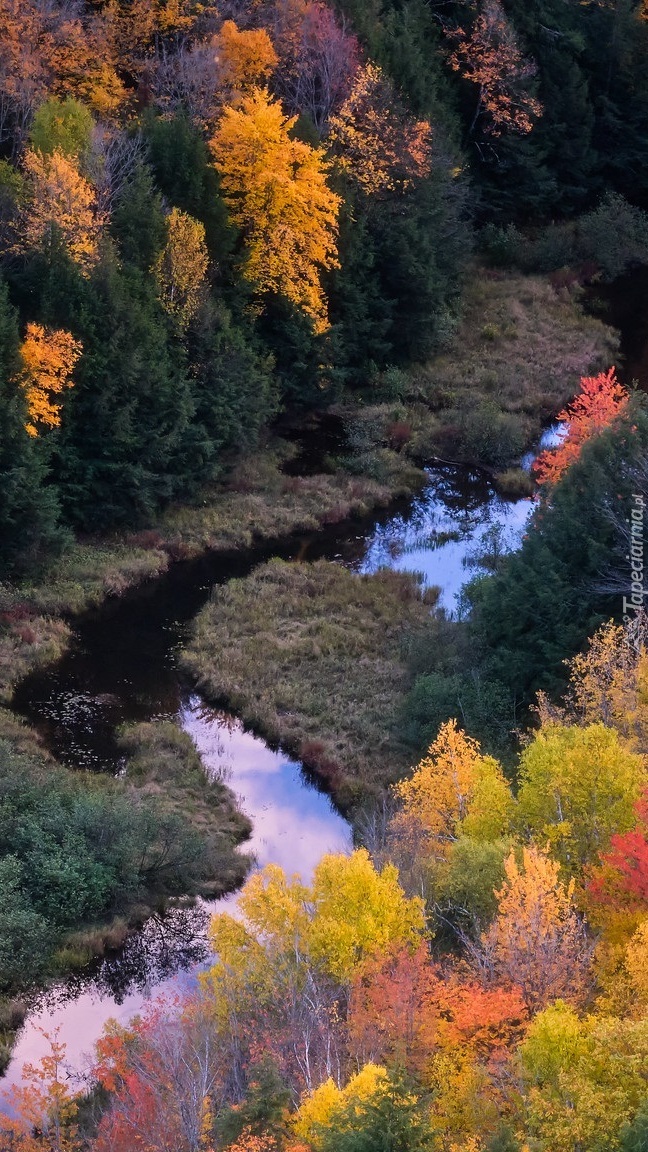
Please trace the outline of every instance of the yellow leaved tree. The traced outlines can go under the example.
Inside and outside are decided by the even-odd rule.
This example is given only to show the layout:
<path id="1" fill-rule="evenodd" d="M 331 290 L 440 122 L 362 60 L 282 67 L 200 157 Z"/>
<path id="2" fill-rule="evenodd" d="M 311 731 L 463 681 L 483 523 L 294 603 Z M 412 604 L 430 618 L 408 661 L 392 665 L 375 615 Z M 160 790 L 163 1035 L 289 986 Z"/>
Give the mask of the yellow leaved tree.
<path id="1" fill-rule="evenodd" d="M 424 927 L 422 900 L 408 899 L 399 884 L 397 870 L 390 864 L 378 872 L 363 848 L 348 855 L 328 855 L 319 862 L 311 885 L 304 885 L 298 877 L 289 878 L 278 865 L 270 865 L 249 879 L 237 901 L 241 920 L 225 913 L 213 917 L 211 939 L 218 961 L 200 980 L 213 1019 L 220 1049 L 234 1074 L 254 1062 L 260 1052 L 277 1056 L 288 1073 L 309 1092 L 330 1077 L 338 1078 L 343 1064 L 345 999 L 351 982 L 368 957 L 393 945 L 416 947 Z"/>
<path id="2" fill-rule="evenodd" d="M 211 149 L 231 218 L 242 231 L 246 254 L 242 273 L 260 295 L 277 293 L 293 302 L 312 320 L 315 331 L 319 333 L 328 329 L 327 304 L 320 280 L 321 271 L 338 267 L 337 248 L 339 197 L 326 183 L 327 165 L 321 150 L 290 137 L 297 119 L 284 116 L 280 103 L 263 90 L 256 88 L 242 98 L 237 107 L 226 107 L 211 141 Z"/>
<path id="3" fill-rule="evenodd" d="M 479 744 L 459 729 L 454 719 L 442 725 L 427 755 L 416 768 L 412 777 L 396 785 L 394 791 L 403 806 L 404 821 L 414 820 L 421 827 L 434 854 L 445 855 L 449 846 L 461 836 L 469 836 L 478 840 L 492 840 L 509 832 L 513 808 L 513 799 L 499 763 L 491 757 L 482 755 Z"/>
<path id="4" fill-rule="evenodd" d="M 387 1072 L 384 1067 L 369 1062 L 342 1088 L 338 1087 L 330 1077 L 309 1095 L 304 1096 L 292 1121 L 292 1128 L 296 1136 L 306 1142 L 308 1146 L 317 1149 L 321 1141 L 322 1129 L 329 1125 L 334 1116 L 346 1106 L 361 1101 L 368 1101 L 387 1085 Z"/>
<path id="5" fill-rule="evenodd" d="M 75 264 L 86 274 L 97 261 L 99 241 L 107 217 L 99 210 L 96 190 L 79 171 L 74 159 L 57 150 L 45 155 L 37 151 L 27 150 L 24 160 L 24 167 L 30 189 L 29 202 L 23 213 L 20 236 L 17 246 L 20 251 L 47 250 L 58 236 Z"/>
<path id="6" fill-rule="evenodd" d="M 166 310 L 177 318 L 181 327 L 186 327 L 197 311 L 202 297 L 209 259 L 205 238 L 205 229 L 202 223 L 177 208 L 173 208 L 167 220 L 167 236 L 166 243 L 156 262 L 155 271 L 161 300 Z"/>
<path id="7" fill-rule="evenodd" d="M 49 329 L 34 323 L 29 323 L 20 350 L 22 368 L 17 381 L 25 391 L 28 414 L 27 432 L 34 438 L 39 434 L 39 426 L 58 427 L 61 422 L 61 405 L 53 401 L 51 397 L 60 395 L 65 387 L 73 387 L 72 373 L 82 351 L 82 345 L 68 331 Z"/>

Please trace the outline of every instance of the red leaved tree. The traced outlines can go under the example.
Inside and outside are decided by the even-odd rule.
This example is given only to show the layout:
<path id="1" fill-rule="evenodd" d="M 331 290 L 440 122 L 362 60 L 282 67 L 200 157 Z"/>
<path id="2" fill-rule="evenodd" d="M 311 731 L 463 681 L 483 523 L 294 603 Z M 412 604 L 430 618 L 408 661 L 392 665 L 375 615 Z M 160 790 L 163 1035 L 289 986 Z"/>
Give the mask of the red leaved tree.
<path id="1" fill-rule="evenodd" d="M 425 944 L 415 950 L 400 948 L 379 954 L 366 963 L 355 980 L 351 992 L 348 1023 L 350 1052 L 358 1062 L 394 1063 L 406 1067 L 413 1073 L 421 1073 L 434 1054 L 441 1052 L 461 1053 L 464 1057 L 483 1059 L 499 1055 L 519 1036 L 527 1014 L 520 990 L 507 982 L 498 987 L 486 988 L 469 973 L 459 969 L 443 972 L 431 962 Z"/>
<path id="2" fill-rule="evenodd" d="M 629 398 L 627 392 L 617 379 L 614 366 L 606 372 L 602 372 L 595 377 L 581 377 L 581 392 L 557 415 L 557 420 L 567 425 L 567 434 L 557 447 L 546 450 L 539 454 L 534 464 L 534 471 L 539 483 L 553 485 L 559 480 L 567 469 L 579 458 L 583 445 L 595 435 L 611 424 L 625 409 Z"/>
<path id="3" fill-rule="evenodd" d="M 600 866 L 594 870 L 587 887 L 588 896 L 595 904 L 606 905 L 620 911 L 648 913 L 648 789 L 635 806 L 637 821 L 635 827 L 629 831 L 612 836 L 610 850 L 602 859 Z"/>

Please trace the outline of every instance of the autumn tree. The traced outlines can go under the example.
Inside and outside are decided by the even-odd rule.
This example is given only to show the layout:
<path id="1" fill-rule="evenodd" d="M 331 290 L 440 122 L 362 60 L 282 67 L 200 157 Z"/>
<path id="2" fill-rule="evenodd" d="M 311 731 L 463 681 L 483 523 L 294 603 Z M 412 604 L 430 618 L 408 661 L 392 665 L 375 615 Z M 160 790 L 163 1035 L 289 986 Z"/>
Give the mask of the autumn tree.
<path id="1" fill-rule="evenodd" d="M 12 1152 L 81 1152 L 83 1145 L 76 1122 L 78 1111 L 78 1097 L 71 1091 L 66 1061 L 66 1045 L 60 1041 L 56 1031 L 52 1034 L 42 1033 L 49 1045 L 49 1051 L 42 1059 L 39 1065 L 25 1064 L 22 1071 L 22 1083 L 11 1090 L 9 1098 L 10 1109 L 14 1118 L 0 1117 L 0 1133 L 3 1137 L 3 1147 Z"/>
<path id="2" fill-rule="evenodd" d="M 404 1068 L 420 1078 L 436 1053 L 456 1053 L 462 1058 L 483 1059 L 504 1051 L 518 1036 L 526 1016 L 526 1007 L 516 987 L 485 988 L 468 973 L 439 968 L 431 963 L 428 950 L 422 945 L 416 950 L 394 948 L 370 958 L 356 974 L 351 991 L 348 1022 L 350 1051 L 356 1060 L 378 1062 Z"/>
<path id="3" fill-rule="evenodd" d="M 152 86 L 157 102 L 163 109 L 189 115 L 194 123 L 204 131 L 211 130 L 221 114 L 224 105 L 238 105 L 243 95 L 264 84 L 277 64 L 277 55 L 266 29 L 239 29 L 233 20 L 226 20 L 217 33 L 196 43 L 182 43 L 175 52 L 167 54 L 158 64 L 152 78 Z"/>
<path id="4" fill-rule="evenodd" d="M 512 796 L 499 764 L 491 757 L 482 755 L 479 744 L 459 729 L 454 719 L 442 725 L 427 755 L 416 768 L 412 777 L 396 785 L 393 790 L 403 806 L 404 818 L 419 823 L 428 838 L 431 853 L 445 855 L 448 846 L 462 835 L 492 841 L 509 830 L 513 807 Z"/>
<path id="5" fill-rule="evenodd" d="M 427 121 L 415 121 L 399 101 L 389 80 L 377 65 L 369 63 L 358 69 L 351 92 L 338 113 L 331 119 L 329 141 L 340 168 L 368 195 L 382 195 L 403 191 L 429 174 L 431 166 L 431 127 Z"/>
<path id="6" fill-rule="evenodd" d="M 66 537 L 57 524 L 59 511 L 55 490 L 47 484 L 47 469 L 40 443 L 28 434 L 25 427 L 29 420 L 25 390 L 18 383 L 21 367 L 19 329 L 16 310 L 11 306 L 7 286 L 0 277 L 0 570 L 3 575 L 15 574 L 38 563 L 47 550 L 55 551 Z M 23 941 L 29 941 L 30 935 L 24 923 L 18 926 L 18 934 Z M 5 895 L 11 896 L 11 884 L 5 875 L 4 883 Z M 20 958 L 22 950 L 13 948 L 13 956 Z"/>
<path id="7" fill-rule="evenodd" d="M 644 613 L 640 613 L 625 625 L 616 625 L 612 619 L 601 626 L 589 640 L 586 651 L 567 662 L 570 674 L 570 685 L 567 697 L 569 711 L 582 725 L 599 721 L 617 730 L 623 738 L 642 752 L 648 751 L 648 740 L 646 708 L 648 701 L 648 658 L 646 650 L 647 620 Z"/>
<path id="8" fill-rule="evenodd" d="M 504 132 L 529 133 L 542 112 L 542 104 L 531 94 L 530 85 L 537 72 L 536 63 L 524 57 L 519 47 L 516 35 L 499 0 L 484 0 L 481 10 L 471 29 L 459 27 L 450 31 L 449 35 L 455 46 L 450 56 L 450 66 L 464 78 L 478 87 L 478 100 L 470 130 L 474 130 L 479 118 L 483 117 L 485 133 L 497 138 Z"/>
<path id="9" fill-rule="evenodd" d="M 350 93 L 359 63 L 358 39 L 344 28 L 334 10 L 319 0 L 285 0 L 274 5 L 274 11 L 270 18 L 273 38 L 280 56 L 281 66 L 274 79 L 274 88 L 291 111 L 309 116 L 320 135 L 326 133 L 331 115 L 338 111 Z"/>
<path id="10" fill-rule="evenodd" d="M 13 153 L 17 153 L 26 136 L 34 110 L 46 98 L 50 76 L 46 60 L 41 49 L 41 41 L 45 29 L 42 10 L 35 3 L 18 0 L 0 0 L 0 142 L 13 144 Z"/>
<path id="11" fill-rule="evenodd" d="M 560 996 L 577 1003 L 583 998 L 587 985 L 587 972 L 590 950 L 583 922 L 576 911 L 573 900 L 574 882 L 565 885 L 559 878 L 560 866 L 536 847 L 523 848 L 521 866 L 512 852 L 505 864 L 506 879 L 498 893 L 498 913 L 489 930 L 482 935 L 480 946 L 470 949 L 484 980 L 504 981 L 519 987 L 529 1010 L 535 1012 Z"/>
<path id="12" fill-rule="evenodd" d="M 622 1128 L 632 1120 L 645 1100 L 647 1089 L 648 1023 L 645 1019 L 634 1021 L 592 1016 L 580 1018 L 570 1006 L 559 1000 L 536 1016 L 520 1049 L 520 1066 L 523 1088 L 523 1117 L 529 1140 L 557 1152 L 572 1152 L 576 1149 L 603 1149 L 618 1152 Z"/>
<path id="13" fill-rule="evenodd" d="M 211 1022 L 198 997 L 188 997 L 184 1000 L 159 1001 L 132 1026 L 124 1029 L 112 1021 L 99 1042 L 93 1072 L 94 1080 L 109 1096 L 109 1104 L 102 1118 L 93 1152 L 128 1152 L 141 1145 L 149 1152 L 197 1152 L 208 1149 L 215 1114 L 222 1103 L 222 1063 L 214 1046 Z"/>
<path id="14" fill-rule="evenodd" d="M 291 1084 L 310 1089 L 330 1076 L 339 1076 L 345 996 L 357 968 L 370 954 L 396 943 L 416 945 L 423 926 L 422 901 L 405 899 L 395 867 L 388 865 L 380 872 L 375 871 L 365 849 L 348 856 L 324 856 L 316 868 L 312 886 L 303 886 L 298 877 L 289 880 L 278 866 L 269 866 L 249 880 L 239 898 L 240 920 L 224 913 L 213 918 L 212 939 L 219 961 L 203 979 L 206 994 L 212 1003 L 215 1023 L 228 1063 L 231 1082 L 239 1090 L 256 1050 L 271 1053 Z"/>
<path id="15" fill-rule="evenodd" d="M 201 222 L 174 207 L 167 219 L 167 237 L 165 246 L 156 263 L 155 268 L 161 299 L 166 310 L 176 317 L 181 328 L 185 328 L 196 314 L 203 295 L 209 259 L 205 239 L 205 229 Z"/>
<path id="16" fill-rule="evenodd" d="M 278 63 L 278 58 L 266 29 L 239 30 L 234 20 L 225 20 L 219 32 L 212 38 L 211 47 L 214 52 L 217 71 L 217 85 L 225 103 L 230 103 L 248 90 L 262 86 Z"/>
<path id="17" fill-rule="evenodd" d="M 22 369 L 18 377 L 18 382 L 25 392 L 27 402 L 28 420 L 26 427 L 29 434 L 35 438 L 43 427 L 59 427 L 61 422 L 61 405 L 51 398 L 60 395 L 64 388 L 73 386 L 72 375 L 75 365 L 81 356 L 82 346 L 70 333 L 63 330 L 46 329 L 40 325 L 29 322 L 20 351 Z"/>
<path id="18" fill-rule="evenodd" d="M 633 826 L 626 831 L 617 833 L 611 837 L 608 851 L 602 855 L 597 867 L 590 872 L 587 887 L 588 898 L 596 907 L 607 908 L 613 913 L 628 913 L 631 918 L 637 914 L 648 914 L 648 795 L 645 790 L 635 804 Z"/>
<path id="19" fill-rule="evenodd" d="M 522 754 L 519 773 L 518 814 L 522 825 L 540 843 L 547 842 L 553 855 L 560 861 L 566 874 L 579 875 L 586 864 L 594 864 L 607 849 L 613 834 L 627 830 L 632 826 L 634 806 L 647 779 L 645 758 L 622 747 L 617 732 L 599 723 L 582 728 L 553 725 L 540 729 Z"/>
<path id="20" fill-rule="evenodd" d="M 227 107 L 211 143 L 215 164 L 221 176 L 223 192 L 233 220 L 241 230 L 245 247 L 243 274 L 261 296 L 270 293 L 282 295 L 302 309 L 312 322 L 315 332 L 323 332 L 328 326 L 326 301 L 320 281 L 320 271 L 336 267 L 337 215 L 341 199 L 326 184 L 327 169 L 321 151 L 289 136 L 296 120 L 284 117 L 280 104 L 259 88 L 243 98 L 239 108 Z"/>
<path id="21" fill-rule="evenodd" d="M 113 115 L 127 99 L 125 85 L 118 74 L 113 42 L 109 32 L 110 19 L 96 13 L 82 17 L 78 6 L 71 3 L 43 4 L 36 0 L 0 0 L 0 141 L 10 141 L 13 153 L 17 154 L 25 140 L 34 111 L 49 96 L 81 100 L 100 114 Z"/>
<path id="22" fill-rule="evenodd" d="M 364 1099 L 352 1099 L 333 1113 L 322 1137 L 321 1152 L 371 1152 L 378 1147 L 387 1152 L 421 1152 L 434 1147 L 434 1136 L 427 1103 L 420 1092 L 398 1071 L 394 1071 L 383 1081 L 378 1083 L 374 1092 Z"/>
<path id="23" fill-rule="evenodd" d="M 541 484 L 554 485 L 580 455 L 583 445 L 623 413 L 628 404 L 628 393 L 617 380 L 614 367 L 594 377 L 581 377 L 581 391 L 555 418 L 566 426 L 566 434 L 557 447 L 548 449 L 539 454 L 534 463 L 534 473 Z"/>
<path id="24" fill-rule="evenodd" d="M 381 1065 L 368 1061 L 363 1063 L 359 1071 L 349 1079 L 346 1085 L 339 1086 L 330 1077 L 311 1092 L 303 1095 L 299 1106 L 292 1120 L 291 1127 L 297 1137 L 317 1149 L 321 1146 L 324 1136 L 324 1130 L 329 1127 L 335 1116 L 347 1106 L 356 1106 L 371 1099 L 388 1080 L 387 1070 Z"/>
<path id="25" fill-rule="evenodd" d="M 16 247 L 22 252 L 48 251 L 58 238 L 72 258 L 86 274 L 98 259 L 99 238 L 107 218 L 99 211 L 96 191 L 80 173 L 74 161 L 56 150 L 48 155 L 29 150 L 24 157 L 24 168 L 30 187 L 30 199 L 22 215 L 21 230 Z"/>

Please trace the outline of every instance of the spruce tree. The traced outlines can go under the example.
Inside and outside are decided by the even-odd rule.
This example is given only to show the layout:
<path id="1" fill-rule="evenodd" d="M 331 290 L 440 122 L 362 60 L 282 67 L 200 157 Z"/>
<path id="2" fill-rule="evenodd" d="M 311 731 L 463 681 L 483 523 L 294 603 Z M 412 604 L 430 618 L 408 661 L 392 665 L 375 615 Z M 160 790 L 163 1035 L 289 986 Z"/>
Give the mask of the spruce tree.
<path id="1" fill-rule="evenodd" d="M 15 575 L 33 568 L 51 551 L 58 550 L 67 538 L 58 523 L 58 505 L 55 491 L 47 482 L 46 446 L 28 435 L 25 429 L 26 407 L 24 395 L 16 382 L 16 376 L 19 370 L 19 338 L 17 314 L 10 302 L 7 285 L 0 279 L 0 574 Z"/>

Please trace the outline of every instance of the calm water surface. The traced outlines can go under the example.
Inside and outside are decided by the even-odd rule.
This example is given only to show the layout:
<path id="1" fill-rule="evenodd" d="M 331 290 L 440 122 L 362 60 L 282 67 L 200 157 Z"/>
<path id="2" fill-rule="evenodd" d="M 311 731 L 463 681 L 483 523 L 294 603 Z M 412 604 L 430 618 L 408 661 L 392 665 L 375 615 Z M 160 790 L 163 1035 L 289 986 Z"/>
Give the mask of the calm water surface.
<path id="1" fill-rule="evenodd" d="M 119 772 L 123 763 L 113 734 L 118 723 L 159 718 L 175 718 L 194 739 L 209 771 L 224 776 L 253 822 L 253 836 L 242 850 L 253 852 L 260 868 L 272 861 L 308 880 L 323 853 L 350 850 L 351 830 L 327 797 L 304 776 L 299 765 L 244 729 L 236 718 L 206 706 L 182 679 L 176 657 L 186 635 L 187 624 L 206 601 L 213 586 L 245 574 L 271 554 L 304 561 L 324 556 L 363 574 L 384 566 L 421 573 L 423 583 L 440 587 L 440 603 L 449 614 L 460 610 L 460 588 L 474 573 L 479 551 L 517 547 L 532 507 L 532 500 L 502 501 L 482 474 L 451 468 L 429 473 L 429 483 L 417 497 L 362 521 L 312 536 L 302 536 L 244 557 L 209 556 L 191 563 L 180 563 L 158 581 L 75 622 L 75 637 L 69 651 L 57 665 L 23 682 L 16 696 L 16 706 L 44 736 L 48 746 L 63 762 L 99 771 Z M 91 969 L 35 996 L 3 1084 L 18 1082 L 24 1061 L 38 1060 L 48 1047 L 40 1029 L 58 1029 L 72 1064 L 78 1067 L 111 1016 L 125 1022 L 154 995 L 175 991 L 189 984 L 210 955 L 206 932 L 211 910 L 233 905 L 236 897 L 174 909 L 154 917 L 118 951 Z M 543 446 L 555 440 L 554 428 L 543 437 Z"/>

